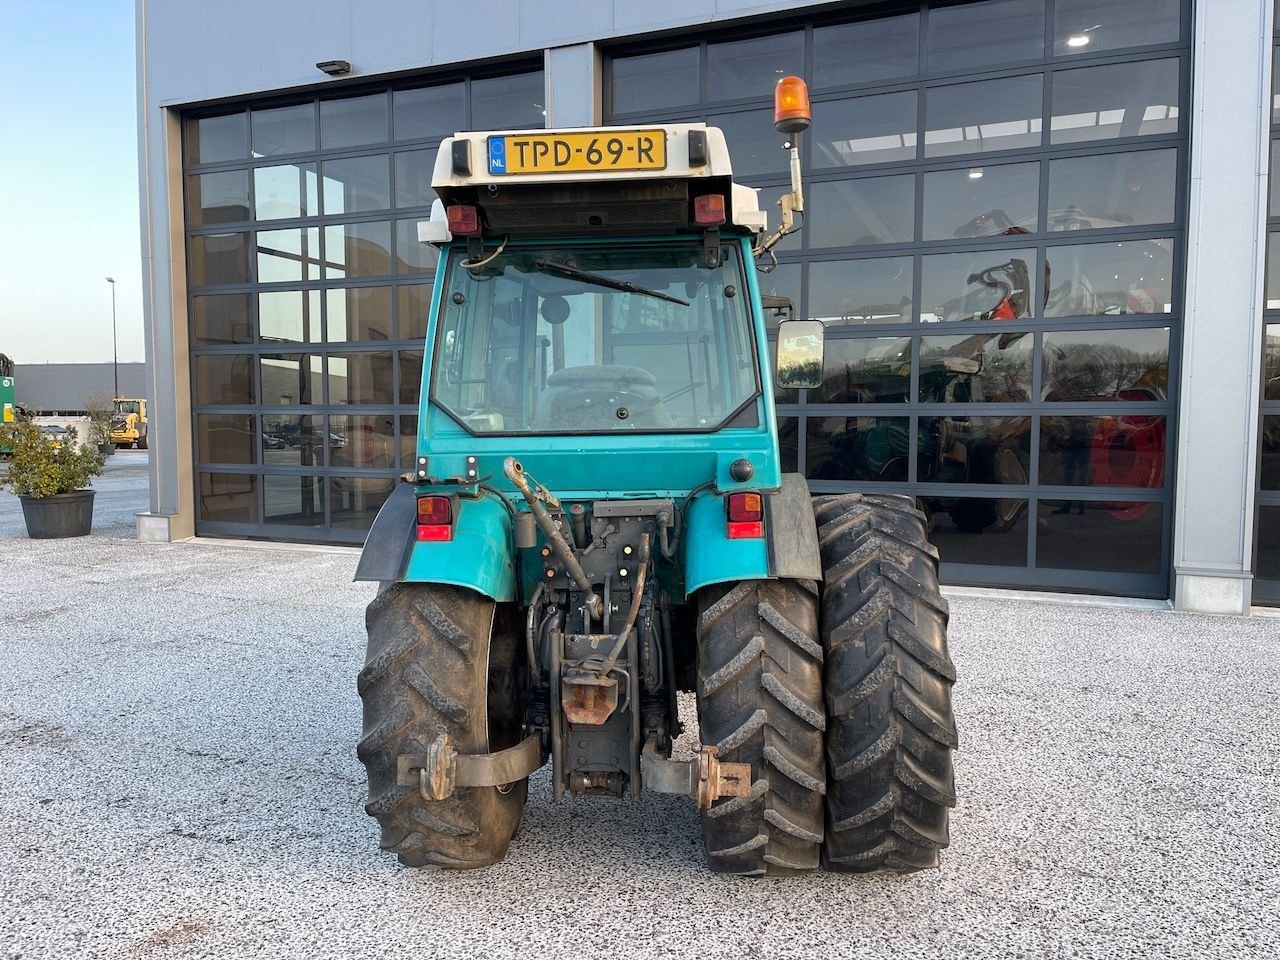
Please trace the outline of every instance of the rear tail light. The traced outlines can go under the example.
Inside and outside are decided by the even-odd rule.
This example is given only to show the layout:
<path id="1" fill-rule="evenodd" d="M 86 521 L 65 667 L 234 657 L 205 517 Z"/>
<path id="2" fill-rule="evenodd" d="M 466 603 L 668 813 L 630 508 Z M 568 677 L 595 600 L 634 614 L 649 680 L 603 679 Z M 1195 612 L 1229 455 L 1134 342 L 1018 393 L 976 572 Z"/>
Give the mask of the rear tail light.
<path id="1" fill-rule="evenodd" d="M 694 220 L 697 225 L 712 226 L 722 224 L 726 222 L 725 199 L 722 194 L 709 194 L 700 196 L 694 197 Z"/>
<path id="2" fill-rule="evenodd" d="M 449 205 L 446 209 L 449 232 L 456 236 L 467 236 L 478 235 L 481 231 L 478 208 L 471 205 Z"/>
<path id="3" fill-rule="evenodd" d="M 443 542 L 452 540 L 452 502 L 448 496 L 423 496 L 417 498 L 417 541 Z"/>
<path id="4" fill-rule="evenodd" d="M 739 539 L 760 538 L 764 537 L 763 526 L 763 503 L 761 494 L 752 492 L 732 493 L 727 497 L 727 535 L 729 539 Z"/>

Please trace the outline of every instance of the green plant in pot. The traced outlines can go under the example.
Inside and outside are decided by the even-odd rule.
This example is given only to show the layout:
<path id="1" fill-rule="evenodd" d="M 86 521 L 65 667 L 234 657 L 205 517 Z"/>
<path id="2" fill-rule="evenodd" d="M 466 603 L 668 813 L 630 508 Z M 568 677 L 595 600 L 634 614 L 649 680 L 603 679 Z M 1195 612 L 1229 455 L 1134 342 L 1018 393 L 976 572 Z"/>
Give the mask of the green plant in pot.
<path id="1" fill-rule="evenodd" d="M 100 454 L 107 456 L 114 454 L 115 448 L 111 435 L 114 406 L 111 400 L 100 394 L 92 394 L 84 402 L 86 414 L 90 422 L 88 434 L 89 443 L 95 446 Z"/>
<path id="2" fill-rule="evenodd" d="M 0 477 L 0 485 L 11 488 L 21 502 L 29 536 L 33 538 L 71 537 L 88 535 L 91 529 L 94 491 L 88 488 L 92 477 L 101 474 L 104 460 L 97 450 L 78 443 L 74 427 L 59 439 L 45 436 L 34 423 L 23 422 L 6 425 L 0 429 L 0 442 L 12 449 L 7 476 Z"/>

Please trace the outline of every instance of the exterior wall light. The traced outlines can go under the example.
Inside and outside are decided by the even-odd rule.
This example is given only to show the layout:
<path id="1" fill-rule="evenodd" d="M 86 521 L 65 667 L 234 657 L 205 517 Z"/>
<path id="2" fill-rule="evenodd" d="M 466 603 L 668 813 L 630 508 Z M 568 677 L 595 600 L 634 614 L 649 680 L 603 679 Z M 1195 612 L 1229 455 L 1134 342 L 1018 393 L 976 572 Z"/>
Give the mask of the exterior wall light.
<path id="1" fill-rule="evenodd" d="M 329 60 L 319 62 L 315 64 L 316 68 L 330 76 L 341 76 L 351 73 L 351 65 L 349 61 L 343 60 Z"/>

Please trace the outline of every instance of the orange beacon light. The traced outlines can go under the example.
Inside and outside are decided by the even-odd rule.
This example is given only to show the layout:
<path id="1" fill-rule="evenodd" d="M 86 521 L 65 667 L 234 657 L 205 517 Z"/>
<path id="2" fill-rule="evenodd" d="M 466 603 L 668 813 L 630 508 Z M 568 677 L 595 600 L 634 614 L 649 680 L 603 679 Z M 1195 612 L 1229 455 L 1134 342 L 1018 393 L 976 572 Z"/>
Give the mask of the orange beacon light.
<path id="1" fill-rule="evenodd" d="M 790 134 L 806 130 L 811 124 L 812 116 L 806 82 L 802 78 L 795 76 L 786 76 L 779 80 L 775 89 L 775 103 L 774 124 L 778 132 Z"/>

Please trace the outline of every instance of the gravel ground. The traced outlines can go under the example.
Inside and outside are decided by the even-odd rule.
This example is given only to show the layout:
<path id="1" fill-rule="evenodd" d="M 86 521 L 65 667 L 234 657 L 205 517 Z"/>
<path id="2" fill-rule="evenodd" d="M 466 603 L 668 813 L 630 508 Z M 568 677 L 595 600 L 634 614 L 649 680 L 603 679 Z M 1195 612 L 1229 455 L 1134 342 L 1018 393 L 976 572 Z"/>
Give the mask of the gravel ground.
<path id="1" fill-rule="evenodd" d="M 714 876 L 704 868 L 696 811 L 683 797 L 553 802 L 545 770 L 534 776 L 521 834 L 502 865 L 463 874 L 409 871 L 378 851 L 375 824 L 362 813 L 363 775 L 353 753 L 361 721 L 353 680 L 363 658 L 362 611 L 373 588 L 351 582 L 353 555 L 203 544 L 148 545 L 101 535 L 75 541 L 27 541 L 14 497 L 0 494 L 0 824 L 0 957 L 524 957 L 598 956 L 749 957 L 1273 957 L 1280 930 L 1280 762 L 1280 619 L 1201 618 L 1160 611 L 955 597 L 951 649 L 961 675 L 955 698 L 962 739 L 952 845 L 938 871 L 906 877 L 809 876 L 781 881 Z M 104 532 L 127 533 L 140 500 L 136 480 L 110 474 L 98 483 Z M 113 472 L 135 469 L 125 455 L 114 458 Z"/>

